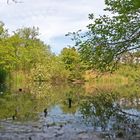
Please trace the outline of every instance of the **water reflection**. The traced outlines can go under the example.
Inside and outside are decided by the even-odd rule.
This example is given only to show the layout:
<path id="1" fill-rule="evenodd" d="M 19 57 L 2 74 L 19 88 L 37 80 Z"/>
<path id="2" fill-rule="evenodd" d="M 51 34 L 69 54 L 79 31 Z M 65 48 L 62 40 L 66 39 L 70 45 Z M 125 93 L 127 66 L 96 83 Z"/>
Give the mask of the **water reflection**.
<path id="1" fill-rule="evenodd" d="M 91 124 L 94 128 L 94 129 L 99 131 L 106 132 L 106 136 L 107 134 L 109 138 L 123 137 L 127 139 L 132 137 L 134 140 L 134 136 L 138 134 L 139 134 L 140 124 L 140 112 L 137 111 L 139 110 L 131 110 L 126 110 L 125 106 L 123 106 L 128 104 L 128 102 L 124 102 L 126 103 L 124 104 L 121 103 L 122 99 L 118 94 L 112 93 L 106 93 L 102 92 L 104 93 L 99 93 L 93 96 L 90 96 L 83 100 L 80 107 L 80 110 L 83 115 L 83 117 L 85 121 L 87 124 Z M 136 108 L 138 105 L 139 104 L 136 104 Z M 131 106 L 131 109 L 134 107 L 132 106 Z M 135 99 L 130 99 L 133 100 Z"/>
<path id="2" fill-rule="evenodd" d="M 20 121 L 35 120 L 39 119 L 38 114 L 42 112 L 44 112 L 44 116 L 46 117 L 49 111 L 52 108 L 57 105 L 59 105 L 65 114 L 66 113 L 74 114 L 76 111 L 78 107 L 78 98 L 83 91 L 81 90 L 83 89 L 76 86 L 63 85 L 61 86 L 53 86 L 44 82 L 45 83 L 41 83 L 35 82 L 34 83 L 30 83 L 30 85 L 28 85 L 28 91 L 27 88 L 22 88 L 22 90 L 16 89 L 12 89 L 12 93 L 6 92 L 2 95 L 0 95 L 0 119 L 11 119 Z"/>
<path id="3" fill-rule="evenodd" d="M 0 94 L 4 94 L 2 93 L 6 91 L 6 87 L 7 87 L 5 83 L 0 83 Z"/>
<path id="4" fill-rule="evenodd" d="M 90 93 L 86 93 L 84 88 L 80 85 L 62 85 L 56 86 L 49 84 L 45 82 L 32 82 L 34 83 L 29 83 L 24 86 L 19 86 L 15 88 L 12 88 L 11 92 L 7 91 L 0 95 L 0 120 L 4 121 L 25 122 L 41 122 L 44 124 L 40 126 L 43 130 L 47 119 L 47 124 L 46 126 L 58 123 L 62 125 L 61 122 L 63 119 L 63 126 L 65 121 L 74 125 L 74 127 L 84 125 L 83 129 L 93 128 L 97 131 L 105 132 L 105 134 L 112 139 L 116 137 L 123 137 L 125 138 L 129 137 L 133 139 L 139 133 L 140 123 L 140 96 L 138 87 L 134 87 L 136 88 L 132 90 L 132 86 L 120 87 L 118 91 L 110 92 L 103 91 L 99 90 L 95 92 L 90 91 Z M 125 91 L 129 91 L 129 95 L 127 92 Z M 77 119 L 76 121 L 73 119 Z M 131 90 L 133 93 L 132 95 Z"/>

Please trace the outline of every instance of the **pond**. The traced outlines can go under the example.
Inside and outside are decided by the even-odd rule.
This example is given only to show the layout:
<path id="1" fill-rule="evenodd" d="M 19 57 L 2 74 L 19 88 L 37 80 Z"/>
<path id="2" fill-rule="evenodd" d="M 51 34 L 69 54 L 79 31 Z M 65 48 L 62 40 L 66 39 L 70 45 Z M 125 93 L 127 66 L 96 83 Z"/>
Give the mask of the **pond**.
<path id="1" fill-rule="evenodd" d="M 117 139 L 136 140 L 140 140 L 140 89 L 138 84 L 124 85 L 116 85 L 112 91 L 110 87 L 113 85 L 102 85 L 101 84 L 102 88 L 90 88 L 90 92 L 88 89 L 86 84 L 81 85 L 79 84 L 52 85 L 45 82 L 32 82 L 20 87 L 16 86 L 13 86 L 5 90 L 1 87 L 0 98 L 0 140 L 61 140 L 65 139 L 70 140 L 99 140 L 108 139 L 112 140 Z"/>

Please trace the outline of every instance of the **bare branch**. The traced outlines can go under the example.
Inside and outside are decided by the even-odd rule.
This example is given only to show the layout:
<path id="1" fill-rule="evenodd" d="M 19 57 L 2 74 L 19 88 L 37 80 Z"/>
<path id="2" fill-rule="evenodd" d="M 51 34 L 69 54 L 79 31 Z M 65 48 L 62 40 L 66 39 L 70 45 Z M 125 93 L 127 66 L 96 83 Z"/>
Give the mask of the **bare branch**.
<path id="1" fill-rule="evenodd" d="M 106 43 L 108 42 L 99 44 L 102 45 L 113 45 L 122 44 L 126 43 L 126 44 L 130 43 L 135 39 L 140 37 L 140 31 L 139 28 L 137 32 L 136 30 L 132 35 L 129 36 L 131 37 L 128 37 L 129 39 L 122 41 L 110 43 L 112 42 L 110 42 Z"/>

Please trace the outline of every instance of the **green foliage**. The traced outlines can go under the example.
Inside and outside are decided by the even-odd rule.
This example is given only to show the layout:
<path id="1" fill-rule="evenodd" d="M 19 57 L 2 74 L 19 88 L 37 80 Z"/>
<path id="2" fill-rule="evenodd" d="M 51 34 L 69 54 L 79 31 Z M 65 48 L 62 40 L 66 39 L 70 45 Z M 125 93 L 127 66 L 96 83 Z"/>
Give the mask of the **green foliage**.
<path id="1" fill-rule="evenodd" d="M 0 22 L 0 67 L 11 73 L 13 77 L 14 80 L 16 76 L 12 73 L 16 73 L 16 75 L 20 74 L 22 72 L 21 76 L 22 75 L 24 75 L 25 79 L 28 80 L 43 80 L 51 82 L 54 82 L 51 80 L 57 81 L 67 79 L 67 71 L 64 66 L 64 63 L 56 56 L 50 51 L 50 46 L 45 44 L 38 38 L 39 34 L 39 29 L 34 27 L 30 28 L 23 28 L 19 29 L 14 32 L 13 31 L 13 35 L 8 35 L 8 31 L 4 28 L 4 24 Z"/>
<path id="2" fill-rule="evenodd" d="M 2 38 L 3 39 L 8 36 L 8 32 L 7 31 L 4 27 L 4 23 L 0 21 L 0 42 Z"/>
<path id="3" fill-rule="evenodd" d="M 106 10 L 112 11 L 116 13 L 123 14 L 127 14 L 132 12 L 138 9 L 139 7 L 140 9 L 140 2 L 137 0 L 105 0 L 105 3 L 107 6 Z"/>
<path id="4" fill-rule="evenodd" d="M 83 66 L 81 62 L 79 54 L 75 48 L 74 47 L 72 48 L 64 48 L 61 52 L 60 57 L 63 63 L 64 63 L 65 69 L 69 71 L 69 79 L 81 79 L 82 75 L 82 72 Z"/>
<path id="5" fill-rule="evenodd" d="M 54 84 L 59 84 L 63 82 L 66 82 L 69 76 L 69 71 L 65 69 L 65 65 L 64 64 L 59 56 L 52 56 L 51 61 L 51 67 L 50 71 L 51 77 L 51 82 Z"/>
<path id="6" fill-rule="evenodd" d="M 93 14 L 89 14 L 89 19 L 93 21 L 87 26 L 89 30 L 89 31 L 80 35 L 78 31 L 78 34 L 74 33 L 74 38 L 79 47 L 79 51 L 83 60 L 88 64 L 89 68 L 96 68 L 101 70 L 102 71 L 114 70 L 116 67 L 117 62 L 120 60 L 122 54 L 126 52 L 128 52 L 134 50 L 136 51 L 140 49 L 140 44 L 139 46 L 140 38 L 140 20 L 139 16 L 140 10 L 140 3 L 136 0 L 128 0 L 130 1 L 122 0 L 105 0 L 105 2 L 107 6 L 106 11 L 109 11 L 113 14 L 109 16 L 107 15 L 100 16 L 99 18 L 94 18 Z"/>
<path id="7" fill-rule="evenodd" d="M 120 69 L 116 70 L 116 74 L 122 75 L 123 76 L 129 79 L 129 83 L 137 81 L 139 79 L 140 71 L 140 66 L 134 66 L 136 65 L 132 66 L 128 64 L 127 65 L 125 64 L 126 65 L 121 64 L 120 63 L 119 68 Z"/>

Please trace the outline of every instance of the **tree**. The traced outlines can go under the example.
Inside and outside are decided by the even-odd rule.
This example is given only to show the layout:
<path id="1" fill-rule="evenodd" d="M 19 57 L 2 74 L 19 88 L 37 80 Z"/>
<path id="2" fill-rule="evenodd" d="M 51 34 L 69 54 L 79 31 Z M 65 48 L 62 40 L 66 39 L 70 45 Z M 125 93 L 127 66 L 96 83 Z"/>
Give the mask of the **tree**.
<path id="1" fill-rule="evenodd" d="M 6 55 L 7 53 L 8 55 L 6 47 L 6 42 L 5 44 L 7 37 L 8 39 L 8 32 L 6 28 L 5 30 L 4 23 L 2 22 L 0 22 L 0 68 L 2 68 L 3 69 L 7 62 L 5 62 L 9 60 L 5 57 Z"/>
<path id="2" fill-rule="evenodd" d="M 8 37 L 8 32 L 6 28 L 5 30 L 4 23 L 0 21 L 0 41 L 5 38 Z"/>
<path id="3" fill-rule="evenodd" d="M 90 68 L 96 68 L 101 70 L 102 71 L 114 70 L 116 67 L 117 62 L 119 61 L 123 53 L 128 52 L 136 51 L 140 50 L 140 2 L 136 0 L 105 0 L 106 7 L 105 11 L 108 11 L 112 13 L 109 15 L 105 15 L 101 16 L 98 18 L 94 18 L 94 15 L 92 14 L 89 15 L 89 19 L 93 22 L 87 26 L 89 30 L 85 33 L 79 34 L 79 31 L 78 34 L 74 33 L 74 38 L 76 41 L 76 45 L 80 46 L 79 47 L 79 51 L 83 60 L 84 60 L 89 67 Z"/>
<path id="4" fill-rule="evenodd" d="M 16 81 L 17 80 L 17 76 L 24 80 L 46 80 L 53 83 L 60 83 L 60 81 L 66 81 L 68 75 L 67 71 L 68 72 L 65 68 L 64 64 L 60 58 L 59 56 L 55 56 L 51 51 L 49 46 L 39 39 L 39 29 L 34 27 L 30 28 L 21 28 L 15 31 L 14 31 L 12 35 L 9 35 L 2 22 L 0 22 L 0 69 L 1 81 L 5 81 L 6 79 L 7 73 L 9 76 L 8 80 L 12 79 L 12 81 Z"/>
<path id="5" fill-rule="evenodd" d="M 60 56 L 63 63 L 64 63 L 65 69 L 69 71 L 70 73 L 70 74 L 69 78 L 72 79 L 79 79 L 81 78 L 82 68 L 83 66 L 81 62 L 79 54 L 75 48 L 73 47 L 71 48 L 64 48 L 61 52 Z"/>

